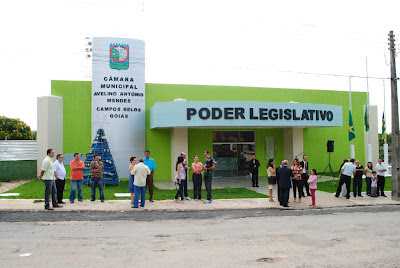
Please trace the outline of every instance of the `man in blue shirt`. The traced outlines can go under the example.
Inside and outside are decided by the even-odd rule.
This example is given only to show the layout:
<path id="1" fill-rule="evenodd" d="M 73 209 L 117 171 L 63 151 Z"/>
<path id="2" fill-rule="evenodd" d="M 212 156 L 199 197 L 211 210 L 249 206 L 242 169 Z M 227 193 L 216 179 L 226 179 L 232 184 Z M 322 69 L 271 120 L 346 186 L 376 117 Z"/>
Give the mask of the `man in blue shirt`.
<path id="1" fill-rule="evenodd" d="M 146 183 L 146 188 L 150 189 L 149 190 L 149 200 L 150 202 L 154 202 L 153 197 L 153 178 L 154 170 L 156 169 L 156 165 L 154 159 L 150 158 L 150 151 L 148 150 L 147 149 L 144 153 L 145 157 L 144 159 L 144 163 L 150 170 L 151 174 L 147 176 Z"/>
<path id="2" fill-rule="evenodd" d="M 209 151 L 205 151 L 204 154 L 205 158 L 203 167 L 204 169 L 204 180 L 207 193 L 207 200 L 203 203 L 207 204 L 211 204 L 212 200 L 211 188 L 212 186 L 213 170 L 215 169 L 215 165 L 216 163 L 212 157 L 210 155 Z"/>

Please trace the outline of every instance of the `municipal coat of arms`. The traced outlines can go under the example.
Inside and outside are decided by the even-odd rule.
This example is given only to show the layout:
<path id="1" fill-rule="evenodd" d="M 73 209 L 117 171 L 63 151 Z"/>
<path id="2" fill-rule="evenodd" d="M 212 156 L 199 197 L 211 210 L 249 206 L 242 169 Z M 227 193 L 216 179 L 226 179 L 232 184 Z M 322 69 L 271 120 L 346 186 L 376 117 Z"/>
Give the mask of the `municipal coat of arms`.
<path id="1" fill-rule="evenodd" d="M 109 52 L 110 58 L 110 68 L 112 69 L 123 70 L 127 70 L 129 67 L 129 45 L 127 44 L 110 44 L 110 54 Z"/>

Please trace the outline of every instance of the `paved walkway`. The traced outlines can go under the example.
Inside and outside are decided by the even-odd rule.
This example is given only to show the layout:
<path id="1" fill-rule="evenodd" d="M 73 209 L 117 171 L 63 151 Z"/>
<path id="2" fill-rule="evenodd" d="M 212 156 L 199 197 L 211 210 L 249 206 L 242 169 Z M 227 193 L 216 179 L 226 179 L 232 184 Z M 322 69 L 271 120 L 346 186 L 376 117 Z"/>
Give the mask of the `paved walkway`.
<path id="1" fill-rule="evenodd" d="M 179 211 L 202 210 L 242 209 L 268 208 L 283 209 L 308 209 L 311 202 L 311 197 L 302 198 L 302 203 L 294 202 L 292 196 L 289 201 L 290 208 L 282 208 L 274 197 L 276 202 L 269 202 L 267 198 L 243 199 L 221 199 L 215 200 L 210 204 L 205 204 L 200 201 L 185 201 L 184 204 L 176 203 L 172 200 L 168 200 L 156 201 L 153 203 L 146 201 L 145 208 L 140 208 L 135 210 L 143 210 L 158 211 L 162 210 Z M 390 197 L 391 192 L 386 192 L 387 197 L 372 198 L 363 193 L 364 197 L 353 198 L 352 196 L 348 201 L 345 197 L 336 198 L 333 193 L 329 193 L 318 191 L 316 193 L 316 200 L 317 208 L 347 207 L 356 206 L 367 206 L 397 204 L 400 205 L 400 201 L 393 201 Z M 107 200 L 103 203 L 97 201 L 84 200 L 83 202 L 67 203 L 61 208 L 56 208 L 56 211 L 116 211 L 133 210 L 130 206 L 130 200 Z M 244 188 L 265 194 L 268 192 L 267 177 L 260 177 L 258 188 L 252 187 L 250 178 L 236 177 L 238 178 L 214 178 L 213 183 L 213 189 L 222 189 L 228 186 L 235 188 Z M 44 210 L 44 203 L 29 199 L 5 199 L 0 199 L 0 210 Z M 163 189 L 175 189 L 175 184 L 171 181 L 163 182 L 155 182 L 156 187 Z M 323 176 L 319 181 L 323 181 L 332 180 L 332 177 L 327 177 Z M 188 188 L 193 188 L 193 184 L 189 182 Z M 273 193 L 276 194 L 276 189 Z"/>
<path id="2" fill-rule="evenodd" d="M 261 208 L 290 209 L 308 209 L 311 202 L 311 197 L 304 197 L 301 203 L 295 202 L 290 197 L 290 208 L 282 208 L 278 202 L 269 202 L 268 199 L 261 198 L 255 199 L 223 199 L 215 200 L 210 204 L 205 204 L 200 201 L 185 201 L 184 204 L 176 203 L 172 200 L 168 200 L 156 201 L 153 203 L 146 201 L 145 208 L 140 208 L 135 210 L 142 210 L 158 211 L 162 210 L 177 211 L 204 210 L 239 209 L 257 209 Z M 317 208 L 347 207 L 356 206 L 367 206 L 395 204 L 400 205 L 400 201 L 393 201 L 390 197 L 390 192 L 387 192 L 388 197 L 371 198 L 367 196 L 347 199 L 342 197 L 338 198 L 334 197 L 334 194 L 320 191 L 316 191 L 316 200 Z M 55 211 L 119 211 L 134 210 L 130 206 L 130 200 L 107 200 L 103 203 L 97 200 L 92 203 L 89 199 L 82 202 L 68 203 L 61 208 L 56 208 Z M 0 199 L 0 210 L 21 210 L 25 211 L 44 210 L 44 203 L 29 199 Z"/>

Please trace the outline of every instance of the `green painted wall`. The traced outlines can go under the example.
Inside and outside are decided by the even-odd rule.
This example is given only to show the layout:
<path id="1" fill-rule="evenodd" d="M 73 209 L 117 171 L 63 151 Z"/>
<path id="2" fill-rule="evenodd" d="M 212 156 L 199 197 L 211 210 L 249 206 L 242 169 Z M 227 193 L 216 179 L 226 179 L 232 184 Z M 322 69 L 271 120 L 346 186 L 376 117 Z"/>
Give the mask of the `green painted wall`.
<path id="1" fill-rule="evenodd" d="M 81 153 L 85 153 L 89 151 L 91 143 L 91 81 L 63 81 L 53 80 L 51 83 L 51 95 L 63 97 L 63 143 L 64 153 L 73 153 L 77 152 Z"/>
<path id="2" fill-rule="evenodd" d="M 157 168 L 155 175 L 155 180 L 170 180 L 171 129 L 150 129 L 150 108 L 157 102 L 165 102 L 180 98 L 190 101 L 234 101 L 301 102 L 321 104 L 343 105 L 343 126 L 331 128 L 312 128 L 304 129 L 304 151 L 309 157 L 310 167 L 322 171 L 328 163 L 328 154 L 325 149 L 327 140 L 335 140 L 335 152 L 331 154 L 331 164 L 335 172 L 338 170 L 343 158 L 350 155 L 348 136 L 348 115 L 349 99 L 347 91 L 308 90 L 290 89 L 216 86 L 160 84 L 146 84 L 146 148 L 151 151 L 151 156 L 156 160 Z M 91 143 L 91 82 L 77 81 L 52 81 L 51 88 L 51 94 L 64 98 L 64 153 L 87 152 Z M 357 157 L 364 160 L 363 106 L 366 102 L 366 92 L 352 92 L 352 109 L 356 135 L 354 142 Z M 256 153 L 261 162 L 261 175 L 266 175 L 265 167 L 268 161 L 264 159 L 264 136 L 275 136 L 277 147 L 276 159 L 280 161 L 283 157 L 283 129 L 256 129 Z M 212 150 L 212 131 L 220 129 L 189 129 L 189 145 L 188 158 L 191 162 L 195 154 L 202 157 L 204 150 Z"/>
<path id="3" fill-rule="evenodd" d="M 325 149 L 327 140 L 335 140 L 335 152 L 331 154 L 331 163 L 333 170 L 337 171 L 344 157 L 348 157 L 350 153 L 348 137 L 348 117 L 349 97 L 347 91 L 310 90 L 269 88 L 190 85 L 156 84 L 146 84 L 146 147 L 155 152 L 152 156 L 160 162 L 167 162 L 163 167 L 158 168 L 156 179 L 163 179 L 163 173 L 169 178 L 170 170 L 170 130 L 150 130 L 149 110 L 156 102 L 165 101 L 172 101 L 178 97 L 190 101 L 238 101 L 297 102 L 321 104 L 342 105 L 343 109 L 343 126 L 331 128 L 312 128 L 304 129 L 303 135 L 304 145 L 304 151 L 308 156 L 310 167 L 322 172 L 328 163 L 328 154 Z M 356 138 L 353 142 L 356 150 L 355 155 L 364 160 L 363 110 L 363 106 L 366 102 L 366 92 L 352 92 L 352 104 L 353 120 L 356 132 Z M 256 153 L 261 161 L 261 175 L 266 175 L 265 167 L 268 161 L 264 159 L 264 136 L 272 135 L 276 137 L 277 151 L 276 159 L 280 161 L 283 157 L 283 129 L 256 129 Z M 204 150 L 212 150 L 212 131 L 219 129 L 189 129 L 189 148 L 188 157 L 190 161 L 195 154 L 203 155 Z M 158 139 L 164 137 L 163 141 Z"/>

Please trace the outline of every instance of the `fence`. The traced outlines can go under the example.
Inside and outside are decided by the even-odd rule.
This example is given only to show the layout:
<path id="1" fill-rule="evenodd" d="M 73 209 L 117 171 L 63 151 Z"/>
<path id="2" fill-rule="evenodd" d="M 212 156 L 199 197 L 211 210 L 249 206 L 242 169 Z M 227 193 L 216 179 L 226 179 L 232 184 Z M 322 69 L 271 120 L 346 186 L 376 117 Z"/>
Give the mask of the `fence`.
<path id="1" fill-rule="evenodd" d="M 37 140 L 2 140 L 0 143 L 0 161 L 9 161 L 30 160 L 37 160 Z"/>
<path id="2" fill-rule="evenodd" d="M 29 140 L 2 140 L 0 143 L 0 181 L 6 181 L 26 179 L 32 179 L 36 177 L 37 143 L 37 141 Z"/>

